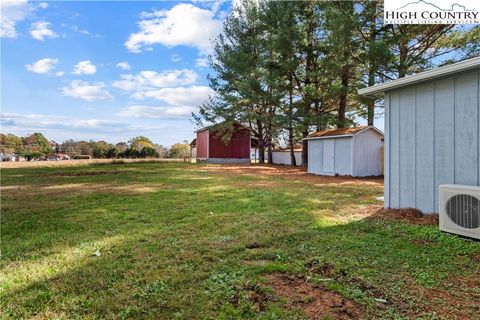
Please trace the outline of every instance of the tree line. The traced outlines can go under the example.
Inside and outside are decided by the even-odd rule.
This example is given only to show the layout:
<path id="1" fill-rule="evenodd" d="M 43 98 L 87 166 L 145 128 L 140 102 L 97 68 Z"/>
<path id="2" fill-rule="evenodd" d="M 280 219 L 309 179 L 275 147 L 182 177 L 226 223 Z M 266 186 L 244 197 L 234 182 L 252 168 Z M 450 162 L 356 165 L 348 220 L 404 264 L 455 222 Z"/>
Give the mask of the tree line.
<path id="1" fill-rule="evenodd" d="M 13 154 L 24 157 L 29 160 L 45 157 L 54 154 L 66 154 L 71 157 L 80 156 L 89 156 L 93 158 L 183 158 L 190 156 L 190 147 L 187 141 L 180 143 L 176 143 L 169 148 L 152 142 L 149 138 L 142 136 L 135 137 L 126 142 L 121 142 L 114 144 L 103 141 L 77 141 L 70 139 L 60 144 L 49 140 L 42 133 L 35 133 L 22 137 L 11 134 L 0 134 L 0 152 L 7 154 Z"/>
<path id="2" fill-rule="evenodd" d="M 206 122 L 239 122 L 249 127 L 259 142 L 259 160 L 263 164 L 265 152 L 271 164 L 273 146 L 283 140 L 290 150 L 292 164 L 295 164 L 294 145 L 303 142 L 302 165 L 306 164 L 308 156 L 307 144 L 304 138 L 314 131 L 353 126 L 359 118 L 366 118 L 368 125 L 373 125 L 375 116 L 382 113 L 383 101 L 360 97 L 357 93 L 358 89 L 409 75 L 432 67 L 451 63 L 479 55 L 480 26 L 432 25 L 383 25 L 383 1 L 295 1 L 245 0 L 239 1 L 225 21 L 222 34 L 213 41 L 215 51 L 208 59 L 213 72 L 208 75 L 209 85 L 216 93 L 200 106 L 199 112 L 191 115 L 199 126 Z"/>

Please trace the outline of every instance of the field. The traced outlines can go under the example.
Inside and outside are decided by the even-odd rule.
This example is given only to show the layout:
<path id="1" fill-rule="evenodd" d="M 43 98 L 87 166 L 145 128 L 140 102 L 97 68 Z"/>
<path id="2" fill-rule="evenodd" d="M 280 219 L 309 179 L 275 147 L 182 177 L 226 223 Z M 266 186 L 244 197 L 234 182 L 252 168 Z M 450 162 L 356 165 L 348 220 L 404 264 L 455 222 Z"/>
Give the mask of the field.
<path id="1" fill-rule="evenodd" d="M 91 159 L 77 160 L 55 161 L 32 161 L 10 162 L 0 162 L 1 168 L 20 168 L 43 167 L 62 167 L 81 166 L 97 164 L 114 164 L 137 163 L 155 163 L 159 162 L 164 163 L 181 162 L 185 162 L 184 159 L 168 158 L 149 158 L 145 159 Z"/>
<path id="2" fill-rule="evenodd" d="M 382 211 L 376 197 L 382 195 L 383 181 L 379 179 L 359 179 L 311 176 L 297 169 L 272 166 L 215 166 L 181 163 L 124 163 L 120 164 L 96 164 L 88 166 L 2 169 L 1 186 L 2 215 L 1 232 L 1 318 L 68 319 L 346 319 L 398 319 L 415 318 L 472 319 L 479 316 L 480 307 L 480 243 L 441 233 L 431 219 L 419 219 L 420 224 L 407 215 Z"/>

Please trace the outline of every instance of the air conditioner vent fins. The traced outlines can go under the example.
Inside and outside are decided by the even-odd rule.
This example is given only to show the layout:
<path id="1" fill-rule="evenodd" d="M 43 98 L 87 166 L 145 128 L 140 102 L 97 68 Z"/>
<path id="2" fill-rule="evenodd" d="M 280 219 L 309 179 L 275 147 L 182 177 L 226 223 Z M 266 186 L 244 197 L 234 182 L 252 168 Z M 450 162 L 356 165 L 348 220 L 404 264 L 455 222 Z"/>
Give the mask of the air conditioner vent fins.
<path id="1" fill-rule="evenodd" d="M 446 211 L 449 217 L 454 223 L 463 228 L 470 229 L 475 229 L 480 227 L 479 214 L 479 199 L 473 196 L 466 194 L 457 194 L 449 199 L 446 204 Z"/>
<path id="2" fill-rule="evenodd" d="M 439 224 L 440 230 L 480 240 L 480 186 L 459 185 L 453 184 L 451 185 L 439 185 Z"/>

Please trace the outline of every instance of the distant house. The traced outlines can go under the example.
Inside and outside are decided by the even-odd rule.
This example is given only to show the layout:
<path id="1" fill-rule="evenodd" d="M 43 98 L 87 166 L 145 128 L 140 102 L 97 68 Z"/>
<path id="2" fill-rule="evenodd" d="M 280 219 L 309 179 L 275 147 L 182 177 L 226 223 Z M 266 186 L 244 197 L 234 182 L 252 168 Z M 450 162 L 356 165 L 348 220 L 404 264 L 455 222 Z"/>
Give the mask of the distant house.
<path id="1" fill-rule="evenodd" d="M 6 153 L 0 152 L 0 161 L 9 161 L 14 162 L 18 159 L 15 158 L 17 158 L 15 154 Z"/>
<path id="2" fill-rule="evenodd" d="M 372 126 L 359 126 L 359 127 L 320 131 L 312 134 L 305 138 L 308 142 L 308 172 L 321 175 L 349 175 L 354 177 L 373 176 L 381 176 L 381 151 L 383 140 L 383 133 L 378 129 Z"/>
<path id="3" fill-rule="evenodd" d="M 439 184 L 457 184 L 473 186 L 480 186 L 480 58 L 473 58 L 464 61 L 359 90 L 359 94 L 371 97 L 376 97 L 384 93 L 385 110 L 385 207 L 398 208 L 417 208 L 424 212 L 439 212 Z"/>
<path id="4" fill-rule="evenodd" d="M 221 123 L 203 128 L 196 131 L 197 136 L 195 142 L 197 162 L 218 163 L 250 163 L 250 153 L 251 141 L 250 130 L 244 126 L 238 123 L 233 123 L 232 125 L 228 125 L 225 123 Z"/>

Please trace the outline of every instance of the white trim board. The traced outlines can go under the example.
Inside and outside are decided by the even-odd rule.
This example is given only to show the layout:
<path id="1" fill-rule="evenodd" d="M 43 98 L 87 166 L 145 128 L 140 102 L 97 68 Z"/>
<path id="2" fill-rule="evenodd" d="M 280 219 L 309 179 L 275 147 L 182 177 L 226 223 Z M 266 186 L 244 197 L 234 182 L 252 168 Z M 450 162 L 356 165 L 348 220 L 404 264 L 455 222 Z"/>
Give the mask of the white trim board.
<path id="1" fill-rule="evenodd" d="M 435 69 L 408 76 L 373 86 L 364 88 L 358 90 L 358 93 L 363 96 L 374 97 L 379 94 L 389 90 L 400 88 L 406 86 L 439 78 L 453 74 L 466 71 L 473 71 L 478 68 L 480 68 L 480 57 L 468 59 L 460 62 Z"/>

